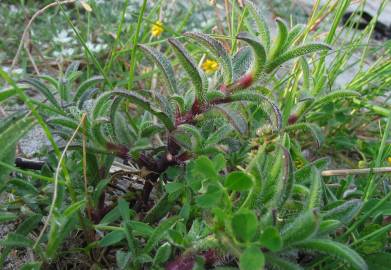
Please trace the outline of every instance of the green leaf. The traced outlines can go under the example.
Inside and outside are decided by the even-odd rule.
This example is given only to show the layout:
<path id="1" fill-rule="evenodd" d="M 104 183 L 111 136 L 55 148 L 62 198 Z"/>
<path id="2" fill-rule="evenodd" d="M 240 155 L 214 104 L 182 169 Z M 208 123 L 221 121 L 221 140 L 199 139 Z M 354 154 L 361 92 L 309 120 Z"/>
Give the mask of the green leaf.
<path id="1" fill-rule="evenodd" d="M 0 223 L 4 223 L 17 220 L 18 219 L 18 215 L 15 214 L 10 212 L 0 212 Z"/>
<path id="2" fill-rule="evenodd" d="M 286 43 L 288 36 L 288 28 L 286 24 L 282 19 L 278 18 L 277 17 L 276 21 L 278 29 L 278 33 L 276 38 L 273 43 L 274 43 L 269 53 L 269 61 L 271 61 L 281 54 L 281 52 Z"/>
<path id="3" fill-rule="evenodd" d="M 194 162 L 194 168 L 197 172 L 198 173 L 202 175 L 206 178 L 212 179 L 216 179 L 218 177 L 218 173 L 215 168 L 213 163 L 212 162 L 208 157 L 204 156 L 199 156 Z"/>
<path id="4" fill-rule="evenodd" d="M 125 239 L 126 236 L 124 232 L 122 230 L 120 231 L 113 231 L 107 234 L 101 239 L 99 241 L 99 245 L 102 247 L 106 247 L 114 245 Z"/>
<path id="5" fill-rule="evenodd" d="M 339 91 L 334 91 L 326 95 L 319 98 L 315 101 L 308 107 L 307 111 L 309 111 L 312 109 L 317 107 L 326 105 L 327 103 L 334 102 L 336 98 L 337 99 L 344 99 L 357 97 L 361 96 L 359 95 L 361 94 L 355 91 L 345 90 L 337 90 Z"/>
<path id="6" fill-rule="evenodd" d="M 42 215 L 40 214 L 32 214 L 32 215 L 26 218 L 17 228 L 15 232 L 18 234 L 22 235 L 26 235 L 35 229 L 40 223 L 42 219 Z"/>
<path id="7" fill-rule="evenodd" d="M 36 125 L 37 121 L 32 117 L 25 117 L 14 121 L 2 126 L 0 136 L 0 142 L 4 142 L 2 148 L 0 152 L 0 161 L 9 164 L 14 164 L 16 149 L 17 142 L 28 132 Z M 9 176 L 10 170 L 2 166 L 0 169 L 0 180 L 2 180 Z M 11 120 L 13 118 L 8 118 Z"/>
<path id="8" fill-rule="evenodd" d="M 65 216 L 55 215 L 51 221 L 50 230 L 48 234 L 48 240 L 45 257 L 50 258 L 54 258 L 58 249 L 65 240 L 69 235 L 71 231 L 75 229 L 78 223 L 75 215 L 69 218 L 63 217 Z"/>
<path id="9" fill-rule="evenodd" d="M 312 175 L 310 191 L 306 204 L 306 208 L 309 209 L 320 207 L 322 195 L 322 182 L 321 177 L 319 171 L 318 171 L 314 169 Z"/>
<path id="10" fill-rule="evenodd" d="M 265 68 L 265 72 L 267 73 L 271 73 L 271 72 L 282 64 L 294 58 L 318 51 L 325 50 L 329 50 L 332 48 L 327 45 L 319 43 L 312 43 L 314 44 L 309 44 L 298 47 L 286 52 L 267 64 Z"/>
<path id="11" fill-rule="evenodd" d="M 300 64 L 303 75 L 303 82 L 302 86 L 305 94 L 307 92 L 310 90 L 310 77 L 311 79 L 309 65 L 307 61 L 304 57 L 301 57 L 300 60 Z"/>
<path id="12" fill-rule="evenodd" d="M 157 265 L 161 264 L 165 262 L 170 258 L 171 252 L 172 249 L 170 244 L 169 243 L 165 243 L 159 247 L 153 260 L 153 265 Z"/>
<path id="13" fill-rule="evenodd" d="M 59 125 L 57 126 L 69 128 L 73 130 L 77 129 L 77 128 L 79 124 L 77 121 L 71 118 L 60 116 L 55 116 L 57 117 L 52 117 L 46 120 L 49 125 Z"/>
<path id="14" fill-rule="evenodd" d="M 167 219 L 161 222 L 151 235 L 146 244 L 144 248 L 144 253 L 150 253 L 154 246 L 156 246 L 159 241 L 163 238 L 170 228 L 174 226 L 178 221 L 180 217 L 175 216 Z"/>
<path id="15" fill-rule="evenodd" d="M 196 203 L 199 207 L 207 209 L 210 209 L 217 205 L 221 200 L 223 193 L 223 192 L 220 186 L 216 184 L 209 184 L 206 193 L 197 197 L 196 199 Z"/>
<path id="16" fill-rule="evenodd" d="M 129 203 L 125 200 L 121 198 L 118 201 L 118 209 L 120 213 L 122 218 L 125 222 L 129 222 L 130 220 L 130 212 L 131 214 L 129 207 Z"/>
<path id="17" fill-rule="evenodd" d="M 288 261 L 284 259 L 270 253 L 266 253 L 265 256 L 267 264 L 269 265 L 269 264 L 273 266 L 277 269 L 282 270 L 302 270 L 304 269 L 300 266 L 294 263 Z"/>
<path id="18" fill-rule="evenodd" d="M 16 90 L 12 88 L 13 89 L 5 89 L 0 91 L 0 102 L 1 102 L 7 99 L 12 96 L 16 95 Z"/>
<path id="19" fill-rule="evenodd" d="M 290 246 L 294 244 L 305 240 L 313 236 L 317 232 L 319 224 L 320 219 L 319 214 L 316 210 L 310 209 L 297 216 L 294 220 L 288 223 L 282 230 L 281 235 L 284 243 L 284 247 Z"/>
<path id="20" fill-rule="evenodd" d="M 231 224 L 233 232 L 235 236 L 239 241 L 246 242 L 250 242 L 254 237 L 257 231 L 258 226 L 258 222 L 257 218 L 253 212 L 254 211 L 246 210 L 242 210 L 239 212 L 235 213 L 233 217 L 232 216 Z"/>
<path id="21" fill-rule="evenodd" d="M 226 168 L 226 160 L 223 154 L 219 154 L 215 156 L 212 160 L 212 161 L 217 172 L 219 172 L 225 168 Z"/>
<path id="22" fill-rule="evenodd" d="M 219 90 L 211 90 L 206 93 L 207 101 L 209 101 L 209 102 L 216 99 L 221 99 L 225 98 L 225 94 Z"/>
<path id="23" fill-rule="evenodd" d="M 248 126 L 247 122 L 243 116 L 240 113 L 233 110 L 227 106 L 219 105 L 215 105 L 213 108 L 217 110 L 229 121 L 233 128 L 235 128 L 240 134 L 244 134 L 247 132 Z"/>
<path id="24" fill-rule="evenodd" d="M 100 222 L 99 225 L 107 225 L 117 220 L 121 217 L 121 214 L 119 210 L 118 206 L 114 208 L 111 211 L 106 214 Z"/>
<path id="25" fill-rule="evenodd" d="M 300 123 L 296 124 L 290 125 L 285 128 L 286 131 L 300 131 L 311 134 L 311 135 L 315 140 L 318 148 L 320 148 L 324 140 L 324 136 L 322 131 L 318 125 L 311 123 Z"/>
<path id="26" fill-rule="evenodd" d="M 27 180 L 17 179 L 12 179 L 7 183 L 17 188 L 18 192 L 21 191 L 29 193 L 35 194 L 39 193 L 39 190 L 32 184 Z"/>
<path id="27" fill-rule="evenodd" d="M 19 248 L 32 247 L 33 243 L 34 242 L 26 237 L 26 236 L 19 234 L 11 232 L 12 233 L 9 233 L 5 239 L 1 240 L 0 241 L 0 246 L 12 248 Z"/>
<path id="28" fill-rule="evenodd" d="M 184 188 L 184 184 L 179 182 L 172 182 L 165 185 L 165 186 L 167 193 L 171 194 L 172 193 L 176 192 L 183 189 Z"/>
<path id="29" fill-rule="evenodd" d="M 132 255 L 134 255 L 130 252 L 126 252 L 119 250 L 117 250 L 116 253 L 116 260 L 117 266 L 118 266 L 120 270 L 123 270 L 128 269 L 127 267 L 132 258 Z"/>
<path id="30" fill-rule="evenodd" d="M 133 103 L 141 107 L 145 110 L 148 111 L 154 115 L 165 125 L 167 129 L 171 131 L 175 128 L 175 126 L 171 118 L 166 114 L 153 106 L 150 101 L 146 100 L 145 98 L 141 96 L 136 93 L 125 90 L 115 90 L 111 92 L 111 95 L 116 96 L 120 96 L 125 98 L 129 100 Z"/>
<path id="31" fill-rule="evenodd" d="M 15 122 L 6 129 L 0 134 L 0 141 L 2 142 L 6 142 L 6 144 L 4 144 L 0 153 L 0 160 L 3 160 L 6 154 L 15 147 L 16 143 L 28 132 L 35 126 L 37 122 L 36 121 L 33 117 L 25 117 Z"/>
<path id="32" fill-rule="evenodd" d="M 144 237 L 148 237 L 153 233 L 154 229 L 154 228 L 147 224 L 143 222 L 134 220 L 130 220 L 129 224 L 133 231 L 134 235 L 139 235 Z"/>
<path id="33" fill-rule="evenodd" d="M 91 88 L 87 90 L 86 90 L 80 97 L 77 102 L 77 108 L 80 110 L 82 110 L 85 102 L 90 99 L 100 91 L 98 88 Z"/>
<path id="34" fill-rule="evenodd" d="M 253 60 L 251 47 L 247 46 L 241 47 L 234 56 L 232 61 L 233 67 L 233 80 L 235 81 L 237 80 L 245 74 L 249 69 Z"/>
<path id="35" fill-rule="evenodd" d="M 260 109 L 262 109 L 266 113 L 269 118 L 272 125 L 275 129 L 280 129 L 282 124 L 281 123 L 281 113 L 278 107 L 267 97 L 263 95 L 250 90 L 245 90 L 247 91 L 241 91 L 237 93 L 232 94 L 228 97 L 233 101 L 245 101 L 254 102 L 258 104 Z M 266 109 L 268 108 L 272 109 L 271 110 L 270 114 Z M 273 117 L 270 116 L 272 113 Z"/>
<path id="36" fill-rule="evenodd" d="M 195 146 L 194 148 L 196 149 L 200 147 L 201 147 L 203 141 L 203 137 L 199 129 L 196 127 L 192 125 L 187 124 L 183 124 L 178 127 L 177 131 L 183 130 L 191 135 L 195 140 Z M 186 146 L 189 147 L 189 145 Z"/>
<path id="37" fill-rule="evenodd" d="M 32 86 L 38 91 L 51 103 L 56 107 L 60 109 L 61 107 L 60 105 L 51 91 L 44 83 L 39 80 L 33 78 L 29 78 L 27 79 L 21 80 L 20 83 L 24 83 Z"/>
<path id="38" fill-rule="evenodd" d="M 264 266 L 265 262 L 265 260 L 264 256 L 259 247 L 258 247 L 254 245 L 245 249 L 243 253 L 241 255 L 239 259 L 239 264 L 240 270 L 262 270 Z"/>
<path id="39" fill-rule="evenodd" d="M 168 40 L 174 51 L 179 61 L 189 76 L 195 88 L 196 92 L 196 97 L 202 105 L 206 100 L 206 96 L 205 94 L 208 88 L 208 82 L 204 74 L 197 66 L 197 65 L 193 59 L 189 54 L 182 44 L 178 41 L 174 39 L 170 38 Z"/>
<path id="40" fill-rule="evenodd" d="M 231 190 L 237 191 L 242 192 L 240 191 L 245 191 L 251 189 L 253 185 L 253 181 L 251 177 L 251 176 L 244 172 L 240 171 L 235 171 L 237 172 L 231 172 L 227 177 L 225 183 L 225 187 Z"/>
<path id="41" fill-rule="evenodd" d="M 65 217 L 69 217 L 73 216 L 74 213 L 79 212 L 81 208 L 85 206 L 85 200 L 81 200 L 71 204 L 71 205 L 67 207 L 63 213 Z"/>
<path id="42" fill-rule="evenodd" d="M 328 219 L 330 220 L 324 220 L 320 223 L 319 228 L 318 235 L 327 234 L 333 232 L 338 228 L 342 226 L 343 224 L 338 220 Z"/>
<path id="43" fill-rule="evenodd" d="M 96 85 L 96 84 L 104 82 L 104 77 L 102 76 L 95 76 L 83 81 L 76 90 L 76 94 L 74 95 L 73 102 L 78 103 L 79 103 L 81 98 L 86 92 L 86 91 L 90 90 L 92 86 Z"/>
<path id="44" fill-rule="evenodd" d="M 155 63 L 163 74 L 164 82 L 167 89 L 168 89 L 170 94 L 178 93 L 177 92 L 177 84 L 175 78 L 175 74 L 173 69 L 169 61 L 162 53 L 155 49 L 149 46 L 141 44 L 138 44 L 139 48 L 146 53 L 147 57 L 154 63 Z"/>
<path id="45" fill-rule="evenodd" d="M 267 22 L 264 18 L 261 13 L 251 1 L 247 0 L 245 2 L 245 6 L 247 7 L 250 12 L 250 14 L 254 20 L 258 28 L 258 33 L 260 37 L 262 43 L 264 44 L 266 51 L 269 51 L 270 45 L 270 33 Z"/>
<path id="46" fill-rule="evenodd" d="M 144 219 L 144 222 L 151 224 L 161 219 L 171 210 L 175 203 L 175 200 L 171 200 L 170 196 L 167 193 L 160 197 L 160 198 L 157 202 L 147 213 Z"/>
<path id="47" fill-rule="evenodd" d="M 369 255 L 364 257 L 366 262 L 368 265 L 368 269 L 375 270 L 389 270 L 389 265 L 391 261 L 391 254 L 389 253 L 383 252 L 381 253 L 377 253 Z"/>
<path id="48" fill-rule="evenodd" d="M 242 32 L 237 35 L 237 39 L 245 41 L 252 49 L 253 57 L 254 58 L 252 64 L 251 73 L 254 77 L 254 81 L 260 78 L 266 62 L 266 52 L 264 46 L 258 41 L 253 37 L 251 37 L 248 33 Z"/>
<path id="49" fill-rule="evenodd" d="M 330 159 L 328 158 L 320 158 L 306 165 L 295 172 L 295 178 L 298 183 L 302 183 L 307 181 L 311 175 L 313 168 L 314 167 L 319 170 L 321 170 L 327 167 L 330 162 Z"/>
<path id="50" fill-rule="evenodd" d="M 22 270 L 40 270 L 41 268 L 42 263 L 40 262 L 29 262 L 25 264 L 19 269 Z"/>
<path id="51" fill-rule="evenodd" d="M 273 252 L 276 252 L 282 249 L 283 245 L 283 243 L 280 235 L 277 229 L 273 227 L 266 227 L 262 232 L 260 238 L 261 245 Z"/>
<path id="52" fill-rule="evenodd" d="M 297 24 L 290 30 L 288 36 L 284 45 L 281 49 L 281 53 L 282 53 L 289 49 L 289 48 L 294 42 L 300 34 L 301 34 L 305 27 L 305 25 L 301 24 Z"/>
<path id="53" fill-rule="evenodd" d="M 360 211 L 363 205 L 362 201 L 358 199 L 354 199 L 354 200 L 347 201 L 340 205 L 324 213 L 323 216 L 324 219 L 335 219 L 346 225 L 351 222 L 351 221 Z"/>
<path id="54" fill-rule="evenodd" d="M 232 64 L 231 59 L 224 47 L 220 42 L 213 38 L 209 36 L 199 32 L 187 32 L 183 34 L 192 39 L 199 44 L 205 48 L 216 58 L 223 68 L 223 80 L 226 85 L 232 82 Z"/>
<path id="55" fill-rule="evenodd" d="M 339 258 L 347 262 L 355 269 L 360 270 L 364 270 L 368 269 L 368 268 L 365 262 L 358 253 L 351 249 L 347 246 L 343 244 L 327 239 L 314 239 L 310 240 L 307 240 L 303 242 L 299 243 L 295 245 L 296 247 L 323 253 Z"/>

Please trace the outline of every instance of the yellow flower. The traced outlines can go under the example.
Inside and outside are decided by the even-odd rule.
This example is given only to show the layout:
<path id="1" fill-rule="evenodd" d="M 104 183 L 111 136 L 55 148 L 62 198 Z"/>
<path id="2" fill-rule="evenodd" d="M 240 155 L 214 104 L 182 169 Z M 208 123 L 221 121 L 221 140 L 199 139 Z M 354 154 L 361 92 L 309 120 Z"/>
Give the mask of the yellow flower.
<path id="1" fill-rule="evenodd" d="M 163 31 L 164 31 L 163 24 L 161 21 L 157 21 L 152 25 L 151 30 L 151 34 L 153 37 L 157 37 L 160 36 Z"/>
<path id="2" fill-rule="evenodd" d="M 204 61 L 202 65 L 202 68 L 205 72 L 210 74 L 213 73 L 219 69 L 219 65 L 216 61 L 209 59 L 208 59 Z"/>
<path id="3" fill-rule="evenodd" d="M 391 165 L 391 156 L 387 158 L 388 163 Z"/>

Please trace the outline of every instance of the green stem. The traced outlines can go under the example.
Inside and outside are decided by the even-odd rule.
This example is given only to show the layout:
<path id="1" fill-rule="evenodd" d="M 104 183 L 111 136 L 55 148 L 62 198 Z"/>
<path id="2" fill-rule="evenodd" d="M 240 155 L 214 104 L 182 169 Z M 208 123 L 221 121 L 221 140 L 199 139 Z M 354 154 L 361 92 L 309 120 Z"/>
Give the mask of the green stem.
<path id="1" fill-rule="evenodd" d="M 143 16 L 145 11 L 147 0 L 143 0 L 143 2 L 138 19 L 136 30 L 133 40 L 133 46 L 131 54 L 131 58 L 130 61 L 131 61 L 129 73 L 128 90 L 129 90 L 133 87 L 134 75 L 135 71 L 136 57 L 137 45 L 139 38 L 139 33 L 141 28 L 141 24 L 143 19 Z"/>
<path id="2" fill-rule="evenodd" d="M 388 117 L 386 126 L 383 134 L 382 139 L 377 156 L 375 162 L 375 167 L 379 167 L 382 161 L 384 152 L 386 146 L 387 140 L 389 136 L 391 119 L 391 112 Z M 371 196 L 374 191 L 375 187 L 375 183 L 376 177 L 375 175 L 372 175 L 364 193 L 364 201 L 367 201 Z"/>
<path id="3" fill-rule="evenodd" d="M 107 64 L 104 68 L 104 72 L 106 72 L 110 70 L 114 59 L 115 53 L 117 46 L 122 30 L 123 25 L 125 21 L 125 14 L 128 4 L 129 0 L 126 0 L 123 8 L 120 22 L 117 30 L 116 37 L 114 41 L 113 47 L 111 51 L 111 55 L 109 60 Z"/>

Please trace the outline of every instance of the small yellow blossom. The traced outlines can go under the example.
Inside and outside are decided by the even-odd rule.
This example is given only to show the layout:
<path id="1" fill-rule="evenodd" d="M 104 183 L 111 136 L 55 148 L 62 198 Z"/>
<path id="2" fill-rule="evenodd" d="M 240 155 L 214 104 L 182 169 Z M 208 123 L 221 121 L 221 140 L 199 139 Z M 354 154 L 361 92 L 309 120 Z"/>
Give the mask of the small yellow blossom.
<path id="1" fill-rule="evenodd" d="M 388 163 L 391 165 L 391 156 L 387 158 Z"/>
<path id="2" fill-rule="evenodd" d="M 208 59 L 204 61 L 202 65 L 202 68 L 205 72 L 210 74 L 213 73 L 219 69 L 219 65 L 216 61 L 209 59 Z"/>
<path id="3" fill-rule="evenodd" d="M 161 21 L 157 21 L 152 25 L 151 30 L 151 34 L 153 37 L 157 37 L 160 36 L 163 31 L 164 31 L 163 24 Z"/>

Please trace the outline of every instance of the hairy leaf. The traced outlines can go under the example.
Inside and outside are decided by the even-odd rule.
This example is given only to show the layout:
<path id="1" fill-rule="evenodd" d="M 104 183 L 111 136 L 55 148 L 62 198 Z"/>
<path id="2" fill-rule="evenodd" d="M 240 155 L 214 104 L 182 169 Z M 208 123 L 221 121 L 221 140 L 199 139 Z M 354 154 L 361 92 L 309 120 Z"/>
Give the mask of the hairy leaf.
<path id="1" fill-rule="evenodd" d="M 232 82 L 233 73 L 232 69 L 232 64 L 231 59 L 227 52 L 221 43 L 215 39 L 205 34 L 198 32 L 185 32 L 184 35 L 191 38 L 198 43 L 204 47 L 216 58 L 223 68 L 223 80 L 226 85 Z"/>
<path id="2" fill-rule="evenodd" d="M 292 221 L 285 226 L 282 230 L 281 235 L 284 243 L 284 247 L 290 246 L 294 244 L 305 240 L 312 237 L 316 233 L 318 229 L 319 223 L 319 218 L 320 220 L 319 213 L 313 209 L 309 209 L 299 215 Z"/>
<path id="3" fill-rule="evenodd" d="M 239 259 L 239 265 L 241 270 L 262 270 L 264 266 L 265 262 L 264 254 L 261 251 L 257 246 L 253 245 L 245 249 L 243 253 L 241 255 Z"/>
<path id="4" fill-rule="evenodd" d="M 248 9 L 258 28 L 258 33 L 260 37 L 261 41 L 264 45 L 266 52 L 268 52 L 270 47 L 270 32 L 267 24 L 265 19 L 264 18 L 261 13 L 251 1 L 247 0 L 245 0 L 245 4 Z"/>
<path id="5" fill-rule="evenodd" d="M 243 91 L 230 95 L 229 98 L 233 101 L 245 101 L 254 102 L 258 104 L 261 109 L 265 110 L 265 103 L 272 111 L 272 113 L 274 117 L 270 117 L 270 115 L 265 111 L 270 119 L 271 124 L 277 129 L 281 129 L 281 113 L 278 107 L 267 97 L 261 94 L 249 90 L 247 91 Z"/>
<path id="6" fill-rule="evenodd" d="M 309 209 L 320 207 L 322 191 L 322 182 L 320 174 L 317 170 L 313 169 L 310 191 L 306 204 L 306 208 Z"/>
<path id="7" fill-rule="evenodd" d="M 241 47 L 234 56 L 232 61 L 233 67 L 233 80 L 235 81 L 239 79 L 241 77 L 248 71 L 251 66 L 252 62 L 253 62 L 252 51 L 251 47 L 247 46 Z"/>
<path id="8" fill-rule="evenodd" d="M 278 33 L 276 38 L 273 43 L 274 43 L 269 53 L 268 59 L 271 61 L 277 57 L 275 56 L 279 56 L 283 48 L 286 44 L 288 36 L 288 28 L 286 24 L 282 19 L 278 18 L 277 17 L 276 21 L 278 29 Z"/>
<path id="9" fill-rule="evenodd" d="M 322 106 L 337 99 L 344 99 L 348 98 L 359 97 L 360 95 L 358 92 L 354 91 L 345 90 L 341 90 L 339 91 L 334 91 L 314 101 L 307 110 L 308 111 L 309 111 L 314 108 L 320 106 Z"/>
<path id="10" fill-rule="evenodd" d="M 280 52 L 282 53 L 289 49 L 289 48 L 294 42 L 297 38 L 302 32 L 305 27 L 305 25 L 301 24 L 297 24 L 299 25 L 296 25 L 290 30 L 287 38 L 285 43 L 283 47 L 282 47 Z"/>
<path id="11" fill-rule="evenodd" d="M 170 228 L 176 224 L 179 219 L 180 218 L 175 216 L 167 219 L 163 221 L 159 224 L 151 235 L 146 244 L 144 248 L 144 252 L 148 253 L 152 250 L 155 245 L 163 238 Z"/>
<path id="12" fill-rule="evenodd" d="M 174 124 L 172 120 L 169 116 L 158 109 L 154 107 L 152 103 L 136 93 L 127 91 L 125 90 L 115 90 L 110 93 L 112 94 L 110 95 L 123 97 L 130 100 L 133 103 L 141 107 L 145 110 L 148 111 L 154 115 L 165 125 L 168 130 L 173 130 L 174 128 Z"/>
<path id="13" fill-rule="evenodd" d="M 360 270 L 364 270 L 368 269 L 368 268 L 365 262 L 358 253 L 351 249 L 347 246 L 337 242 L 327 239 L 313 239 L 311 240 L 307 240 L 303 242 L 294 245 L 299 248 L 307 249 L 323 253 L 334 256 L 343 260 L 347 262 L 355 269 Z"/>
<path id="14" fill-rule="evenodd" d="M 242 32 L 237 35 L 237 39 L 243 40 L 244 41 L 252 48 L 253 56 L 253 60 L 252 64 L 251 73 L 254 77 L 254 80 L 257 80 L 261 75 L 265 65 L 266 61 L 266 52 L 264 46 L 258 41 L 247 33 Z"/>
<path id="15" fill-rule="evenodd" d="M 332 48 L 327 45 L 319 43 L 312 43 L 314 44 L 309 44 L 298 47 L 286 52 L 279 56 L 274 60 L 268 63 L 265 68 L 265 72 L 267 73 L 271 73 L 271 72 L 282 64 L 294 58 L 308 54 L 314 52 L 324 50 L 329 50 Z"/>
<path id="16" fill-rule="evenodd" d="M 277 269 L 282 270 L 303 270 L 303 268 L 297 264 L 295 264 L 277 256 L 272 254 L 270 252 L 265 254 L 266 261 L 268 265 L 270 265 L 269 264 L 273 266 Z"/>
<path id="17" fill-rule="evenodd" d="M 192 135 L 195 140 L 196 144 L 195 143 L 195 148 L 199 148 L 202 144 L 203 140 L 203 137 L 201 133 L 197 127 L 191 125 L 185 124 L 178 126 L 178 130 L 182 130 L 181 129 L 185 131 Z"/>
<path id="18" fill-rule="evenodd" d="M 84 94 L 87 90 L 88 90 L 93 86 L 99 83 L 104 82 L 104 80 L 103 76 L 94 76 L 82 82 L 78 88 L 77 87 L 76 93 L 73 99 L 74 102 L 76 102 L 80 103 L 80 99 Z"/>
<path id="19" fill-rule="evenodd" d="M 347 224 L 358 214 L 361 209 L 363 205 L 362 201 L 358 199 L 354 199 L 354 200 L 347 201 L 340 205 L 324 213 L 323 216 L 324 219 L 335 219 L 345 224 Z"/>
<path id="20" fill-rule="evenodd" d="M 244 134 L 246 133 L 248 128 L 247 123 L 247 122 L 242 115 L 238 112 L 234 111 L 227 107 L 219 105 L 217 105 L 212 108 L 214 108 L 221 112 L 228 120 L 231 124 L 239 133 Z"/>
<path id="21" fill-rule="evenodd" d="M 90 99 L 101 90 L 97 89 L 99 88 L 91 88 L 87 90 L 83 92 L 83 93 L 78 100 L 77 105 L 78 109 L 81 110 L 82 110 L 85 102 Z"/>
<path id="22" fill-rule="evenodd" d="M 205 92 L 207 91 L 208 87 L 208 82 L 204 74 L 198 67 L 193 58 L 189 54 L 183 45 L 178 41 L 174 39 L 168 39 L 168 40 L 181 64 L 189 76 L 194 86 L 196 91 L 196 95 L 198 99 L 203 104 L 206 100 Z"/>
<path id="23" fill-rule="evenodd" d="M 175 74 L 173 69 L 169 61 L 162 53 L 155 49 L 149 46 L 141 44 L 137 45 L 144 51 L 151 61 L 157 65 L 162 73 L 163 73 L 164 82 L 166 86 L 170 94 L 177 93 L 177 85 L 174 74 Z"/>
<path id="24" fill-rule="evenodd" d="M 287 132 L 291 131 L 295 131 L 297 130 L 305 132 L 309 132 L 315 140 L 318 148 L 321 146 L 324 140 L 323 132 L 322 131 L 319 127 L 318 125 L 311 123 L 297 123 L 299 124 L 295 124 L 287 126 L 285 129 Z"/>
<path id="25" fill-rule="evenodd" d="M 32 86 L 38 91 L 53 105 L 58 108 L 62 108 L 51 91 L 44 83 L 37 79 L 31 78 L 27 78 L 29 79 L 24 79 L 20 81 L 20 83 L 24 83 Z"/>
<path id="26" fill-rule="evenodd" d="M 79 124 L 76 120 L 67 117 L 63 117 L 60 116 L 56 117 L 52 117 L 47 120 L 47 123 L 51 125 L 57 125 L 63 127 L 69 128 L 73 130 L 75 130 Z"/>

